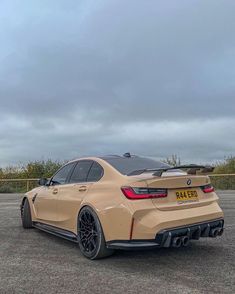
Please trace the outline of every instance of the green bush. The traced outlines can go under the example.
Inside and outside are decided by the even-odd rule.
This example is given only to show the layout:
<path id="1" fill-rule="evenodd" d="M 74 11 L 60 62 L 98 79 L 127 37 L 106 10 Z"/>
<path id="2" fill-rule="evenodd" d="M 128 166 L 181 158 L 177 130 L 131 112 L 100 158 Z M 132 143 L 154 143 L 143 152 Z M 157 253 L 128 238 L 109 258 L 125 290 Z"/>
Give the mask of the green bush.
<path id="1" fill-rule="evenodd" d="M 235 157 L 231 157 L 233 156 L 226 158 L 225 157 L 224 161 L 216 164 L 213 174 L 234 174 L 235 172 Z M 212 184 L 214 185 L 216 189 L 219 189 L 224 190 L 229 189 L 234 190 L 235 188 L 235 176 L 222 176 L 220 177 L 211 177 Z"/>
<path id="2" fill-rule="evenodd" d="M 24 178 L 43 178 L 41 177 L 47 178 L 51 177 L 62 165 L 62 163 L 57 161 L 48 160 L 46 161 L 36 161 L 28 163 L 27 165 L 22 168 L 22 174 Z"/>
<path id="3" fill-rule="evenodd" d="M 235 157 L 231 157 L 233 156 L 226 158 L 225 159 L 222 163 L 217 163 L 215 167 L 214 172 L 216 174 L 227 173 L 225 174 L 235 173 Z"/>
<path id="4" fill-rule="evenodd" d="M 222 190 L 235 190 L 235 176 L 223 176 L 219 177 L 211 177 L 211 182 L 213 186 L 217 189 Z"/>

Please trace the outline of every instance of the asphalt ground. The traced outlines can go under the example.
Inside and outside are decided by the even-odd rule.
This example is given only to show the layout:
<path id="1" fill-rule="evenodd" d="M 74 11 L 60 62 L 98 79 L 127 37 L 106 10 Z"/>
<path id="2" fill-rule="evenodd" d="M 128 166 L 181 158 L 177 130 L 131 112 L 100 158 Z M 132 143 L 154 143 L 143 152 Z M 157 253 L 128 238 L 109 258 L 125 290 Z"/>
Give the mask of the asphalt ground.
<path id="1" fill-rule="evenodd" d="M 0 194 L 0 293 L 41 293 L 45 294 L 52 293 L 155 293 L 235 293 L 235 191 L 220 191 L 220 202 L 225 214 L 225 232 L 223 236 L 215 239 L 207 238 L 194 241 L 186 248 L 179 248 L 157 249 L 149 251 L 118 251 L 111 257 L 103 260 L 91 261 L 83 257 L 76 244 L 40 231 L 36 229 L 24 230 L 21 226 L 19 206 L 20 202 L 20 195 L 10 194 Z"/>

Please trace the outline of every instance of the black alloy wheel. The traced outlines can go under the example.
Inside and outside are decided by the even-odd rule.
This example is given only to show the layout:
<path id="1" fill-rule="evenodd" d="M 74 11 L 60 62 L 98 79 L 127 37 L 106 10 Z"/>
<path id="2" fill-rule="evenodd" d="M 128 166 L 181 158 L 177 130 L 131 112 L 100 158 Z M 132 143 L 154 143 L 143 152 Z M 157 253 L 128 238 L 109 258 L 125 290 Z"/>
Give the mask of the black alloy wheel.
<path id="1" fill-rule="evenodd" d="M 27 198 L 23 200 L 21 206 L 21 214 L 22 224 L 23 228 L 28 229 L 33 227 L 33 225 L 31 215 L 30 207 L 28 199 Z"/>
<path id="2" fill-rule="evenodd" d="M 96 214 L 90 207 L 86 206 L 80 211 L 78 219 L 78 241 L 80 249 L 84 256 L 90 259 L 97 259 L 105 257 L 111 255 L 113 252 L 113 250 L 107 249 L 105 240 L 102 228 L 99 220 Z"/>

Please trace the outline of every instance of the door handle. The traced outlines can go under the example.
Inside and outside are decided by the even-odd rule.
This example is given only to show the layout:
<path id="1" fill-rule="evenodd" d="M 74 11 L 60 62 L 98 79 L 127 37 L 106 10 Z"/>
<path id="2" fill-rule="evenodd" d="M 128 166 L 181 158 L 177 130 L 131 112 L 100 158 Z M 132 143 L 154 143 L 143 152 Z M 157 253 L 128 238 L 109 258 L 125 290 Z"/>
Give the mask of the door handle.
<path id="1" fill-rule="evenodd" d="M 78 190 L 81 192 L 83 192 L 87 190 L 87 187 L 85 186 L 80 186 Z"/>
<path id="2" fill-rule="evenodd" d="M 58 189 L 56 189 L 58 188 L 54 189 L 52 193 L 55 194 L 59 193 L 58 192 Z"/>

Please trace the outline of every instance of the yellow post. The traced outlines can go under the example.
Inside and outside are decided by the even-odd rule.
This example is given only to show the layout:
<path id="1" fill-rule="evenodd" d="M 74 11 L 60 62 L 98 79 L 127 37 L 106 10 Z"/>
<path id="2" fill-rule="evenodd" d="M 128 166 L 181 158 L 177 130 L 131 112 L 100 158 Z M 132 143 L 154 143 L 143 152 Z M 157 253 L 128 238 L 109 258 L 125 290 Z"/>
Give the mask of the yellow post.
<path id="1" fill-rule="evenodd" d="M 29 190 L 29 180 L 27 180 L 26 183 L 26 188 L 28 192 Z"/>

